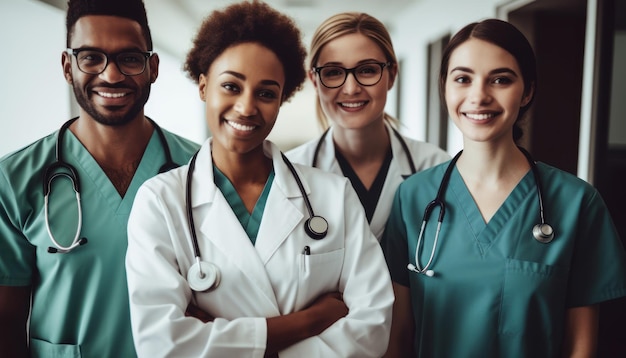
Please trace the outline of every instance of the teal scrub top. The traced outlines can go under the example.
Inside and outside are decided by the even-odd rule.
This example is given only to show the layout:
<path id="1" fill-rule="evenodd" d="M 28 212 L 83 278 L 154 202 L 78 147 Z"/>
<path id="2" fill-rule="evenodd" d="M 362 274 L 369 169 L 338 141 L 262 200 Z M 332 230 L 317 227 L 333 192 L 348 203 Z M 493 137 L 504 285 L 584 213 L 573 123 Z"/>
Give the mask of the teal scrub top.
<path id="1" fill-rule="evenodd" d="M 47 253 L 48 246 L 54 246 L 47 232 L 44 220 L 43 181 L 43 169 L 55 161 L 56 132 L 0 160 L 0 276 L 0 286 L 33 286 L 33 298 L 29 329 L 31 357 L 136 357 L 131 333 L 126 276 L 124 263 L 127 244 L 127 221 L 136 191 L 145 180 L 155 175 L 165 162 L 164 150 L 155 130 L 129 187 L 123 199 L 94 159 L 73 134 L 67 130 L 63 142 L 63 159 L 75 167 L 79 175 L 83 218 L 81 237 L 86 237 L 89 242 L 68 253 Z M 77 223 L 77 208 L 75 196 L 69 181 L 62 177 L 54 180 L 49 207 L 50 227 L 60 245 L 68 246 L 74 237 Z M 199 145 L 164 131 L 174 162 L 185 165 Z"/>
<path id="2" fill-rule="evenodd" d="M 410 288 L 415 325 L 415 350 L 418 357 L 558 357 L 563 335 L 565 315 L 568 308 L 590 305 L 626 295 L 626 255 L 602 198 L 593 187 L 572 175 L 541 163 L 537 163 L 542 183 L 546 222 L 554 228 L 556 238 L 546 245 L 534 239 L 532 229 L 540 220 L 538 198 L 532 171 L 527 173 L 489 222 L 485 223 L 459 172 L 454 168 L 444 198 L 446 209 L 438 243 L 431 268 L 436 272 L 433 278 L 407 270 L 407 263 L 415 264 L 415 251 L 425 206 L 435 197 L 448 162 L 412 176 L 400 185 L 395 197 L 390 217 L 383 237 L 382 244 L 393 281 Z M 430 257 L 439 213 L 437 208 L 431 215 L 426 229 L 420 254 L 422 268 Z"/>
<path id="3" fill-rule="evenodd" d="M 216 185 L 220 190 L 251 241 L 253 245 L 255 244 L 267 200 L 274 178 L 274 172 L 272 168 L 264 188 L 253 209 L 252 213 L 249 213 L 238 193 L 228 178 L 214 165 L 213 167 L 214 181 Z"/>

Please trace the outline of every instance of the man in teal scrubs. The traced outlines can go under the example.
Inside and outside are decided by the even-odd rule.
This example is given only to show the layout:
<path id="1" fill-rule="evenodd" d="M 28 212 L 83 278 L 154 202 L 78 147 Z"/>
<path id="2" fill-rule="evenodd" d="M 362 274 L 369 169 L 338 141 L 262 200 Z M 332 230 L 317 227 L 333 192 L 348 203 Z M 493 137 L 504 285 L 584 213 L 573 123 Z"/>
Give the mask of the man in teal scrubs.
<path id="1" fill-rule="evenodd" d="M 131 333 L 124 261 L 127 244 L 127 220 L 136 191 L 145 180 L 157 174 L 167 161 L 183 165 L 198 148 L 196 144 L 163 130 L 163 139 L 159 135 L 158 126 L 144 115 L 143 108 L 148 98 L 151 85 L 157 78 L 159 60 L 153 49 L 144 6 L 141 0 L 69 0 L 67 18 L 67 51 L 62 54 L 63 73 L 80 106 L 79 117 L 69 124 L 56 148 L 59 133 L 54 133 L 0 160 L 0 344 L 3 356 L 66 357 L 136 357 Z M 44 170 L 58 159 L 74 167 L 81 196 L 79 207 L 71 182 L 66 175 L 56 176 L 50 185 L 49 205 L 44 204 Z M 72 243 L 82 218 L 82 228 L 76 238 L 87 238 L 86 242 L 67 252 L 61 249 Z M 69 173 L 67 168 L 58 168 L 51 173 Z"/>

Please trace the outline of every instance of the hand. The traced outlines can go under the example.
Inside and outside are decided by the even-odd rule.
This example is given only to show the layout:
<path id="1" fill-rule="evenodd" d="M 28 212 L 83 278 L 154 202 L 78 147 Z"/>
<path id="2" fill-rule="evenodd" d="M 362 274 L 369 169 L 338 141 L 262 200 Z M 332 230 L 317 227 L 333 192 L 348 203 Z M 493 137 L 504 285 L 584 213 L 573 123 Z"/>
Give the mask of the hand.
<path id="1" fill-rule="evenodd" d="M 266 357 L 275 357 L 276 353 L 294 344 L 303 340 L 320 334 L 338 320 L 347 315 L 349 310 L 342 299 L 342 295 L 337 292 L 322 294 L 308 307 L 300 311 L 285 315 L 267 318 L 267 330 Z"/>
<path id="2" fill-rule="evenodd" d="M 190 303 L 187 308 L 185 312 L 185 316 L 188 317 L 193 317 L 198 319 L 205 323 L 210 322 L 212 322 L 215 318 L 201 309 L 197 306 L 191 303 Z"/>
<path id="3" fill-rule="evenodd" d="M 349 310 L 342 298 L 341 292 L 333 292 L 327 293 L 320 296 L 306 309 L 311 316 L 312 322 L 315 322 L 312 335 L 317 335 L 340 319 L 348 314 Z"/>

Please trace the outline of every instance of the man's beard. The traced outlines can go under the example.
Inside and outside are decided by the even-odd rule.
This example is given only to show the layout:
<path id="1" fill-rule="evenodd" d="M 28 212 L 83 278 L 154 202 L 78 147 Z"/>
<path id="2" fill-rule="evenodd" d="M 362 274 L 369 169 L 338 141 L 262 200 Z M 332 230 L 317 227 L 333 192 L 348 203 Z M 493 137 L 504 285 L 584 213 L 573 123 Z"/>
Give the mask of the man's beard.
<path id="1" fill-rule="evenodd" d="M 151 86 L 149 82 L 140 90 L 140 96 L 126 112 L 116 112 L 106 115 L 98 111 L 92 101 L 88 97 L 87 93 L 92 93 L 92 96 L 96 96 L 90 91 L 86 92 L 76 84 L 73 85 L 73 89 L 77 103 L 82 109 L 96 121 L 101 124 L 111 126 L 122 126 L 132 121 L 143 109 L 149 97 Z"/>

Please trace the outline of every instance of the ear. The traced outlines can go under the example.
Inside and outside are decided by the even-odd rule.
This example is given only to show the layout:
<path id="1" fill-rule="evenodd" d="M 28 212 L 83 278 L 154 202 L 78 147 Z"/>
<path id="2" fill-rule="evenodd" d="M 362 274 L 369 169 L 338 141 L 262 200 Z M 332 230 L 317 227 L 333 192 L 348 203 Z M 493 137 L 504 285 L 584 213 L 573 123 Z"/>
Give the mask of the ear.
<path id="1" fill-rule="evenodd" d="M 397 77 L 398 73 L 398 65 L 397 63 L 393 63 L 389 69 L 389 75 L 388 90 L 390 90 L 393 86 Z"/>
<path id="2" fill-rule="evenodd" d="M 71 85 L 73 82 L 72 72 L 71 55 L 66 52 L 63 52 L 62 55 L 61 59 L 63 74 L 65 78 L 67 83 Z"/>
<path id="3" fill-rule="evenodd" d="M 533 82 L 529 88 L 527 94 L 526 92 L 522 98 L 521 105 L 521 107 L 525 107 L 532 99 L 534 95 L 535 86 Z"/>
<path id="4" fill-rule="evenodd" d="M 153 55 L 149 58 L 150 68 L 150 78 L 151 84 L 155 82 L 158 76 L 160 59 L 157 53 L 153 53 Z"/>
<path id="5" fill-rule="evenodd" d="M 311 70 L 310 69 L 307 73 L 309 79 L 312 83 L 315 89 L 317 89 L 318 86 L 317 81 L 317 75 L 315 71 Z"/>
<path id="6" fill-rule="evenodd" d="M 206 90 L 207 83 L 207 79 L 205 75 L 201 73 L 198 81 L 199 87 L 198 86 L 199 91 L 199 95 L 201 100 L 205 102 L 206 102 L 205 92 Z"/>

